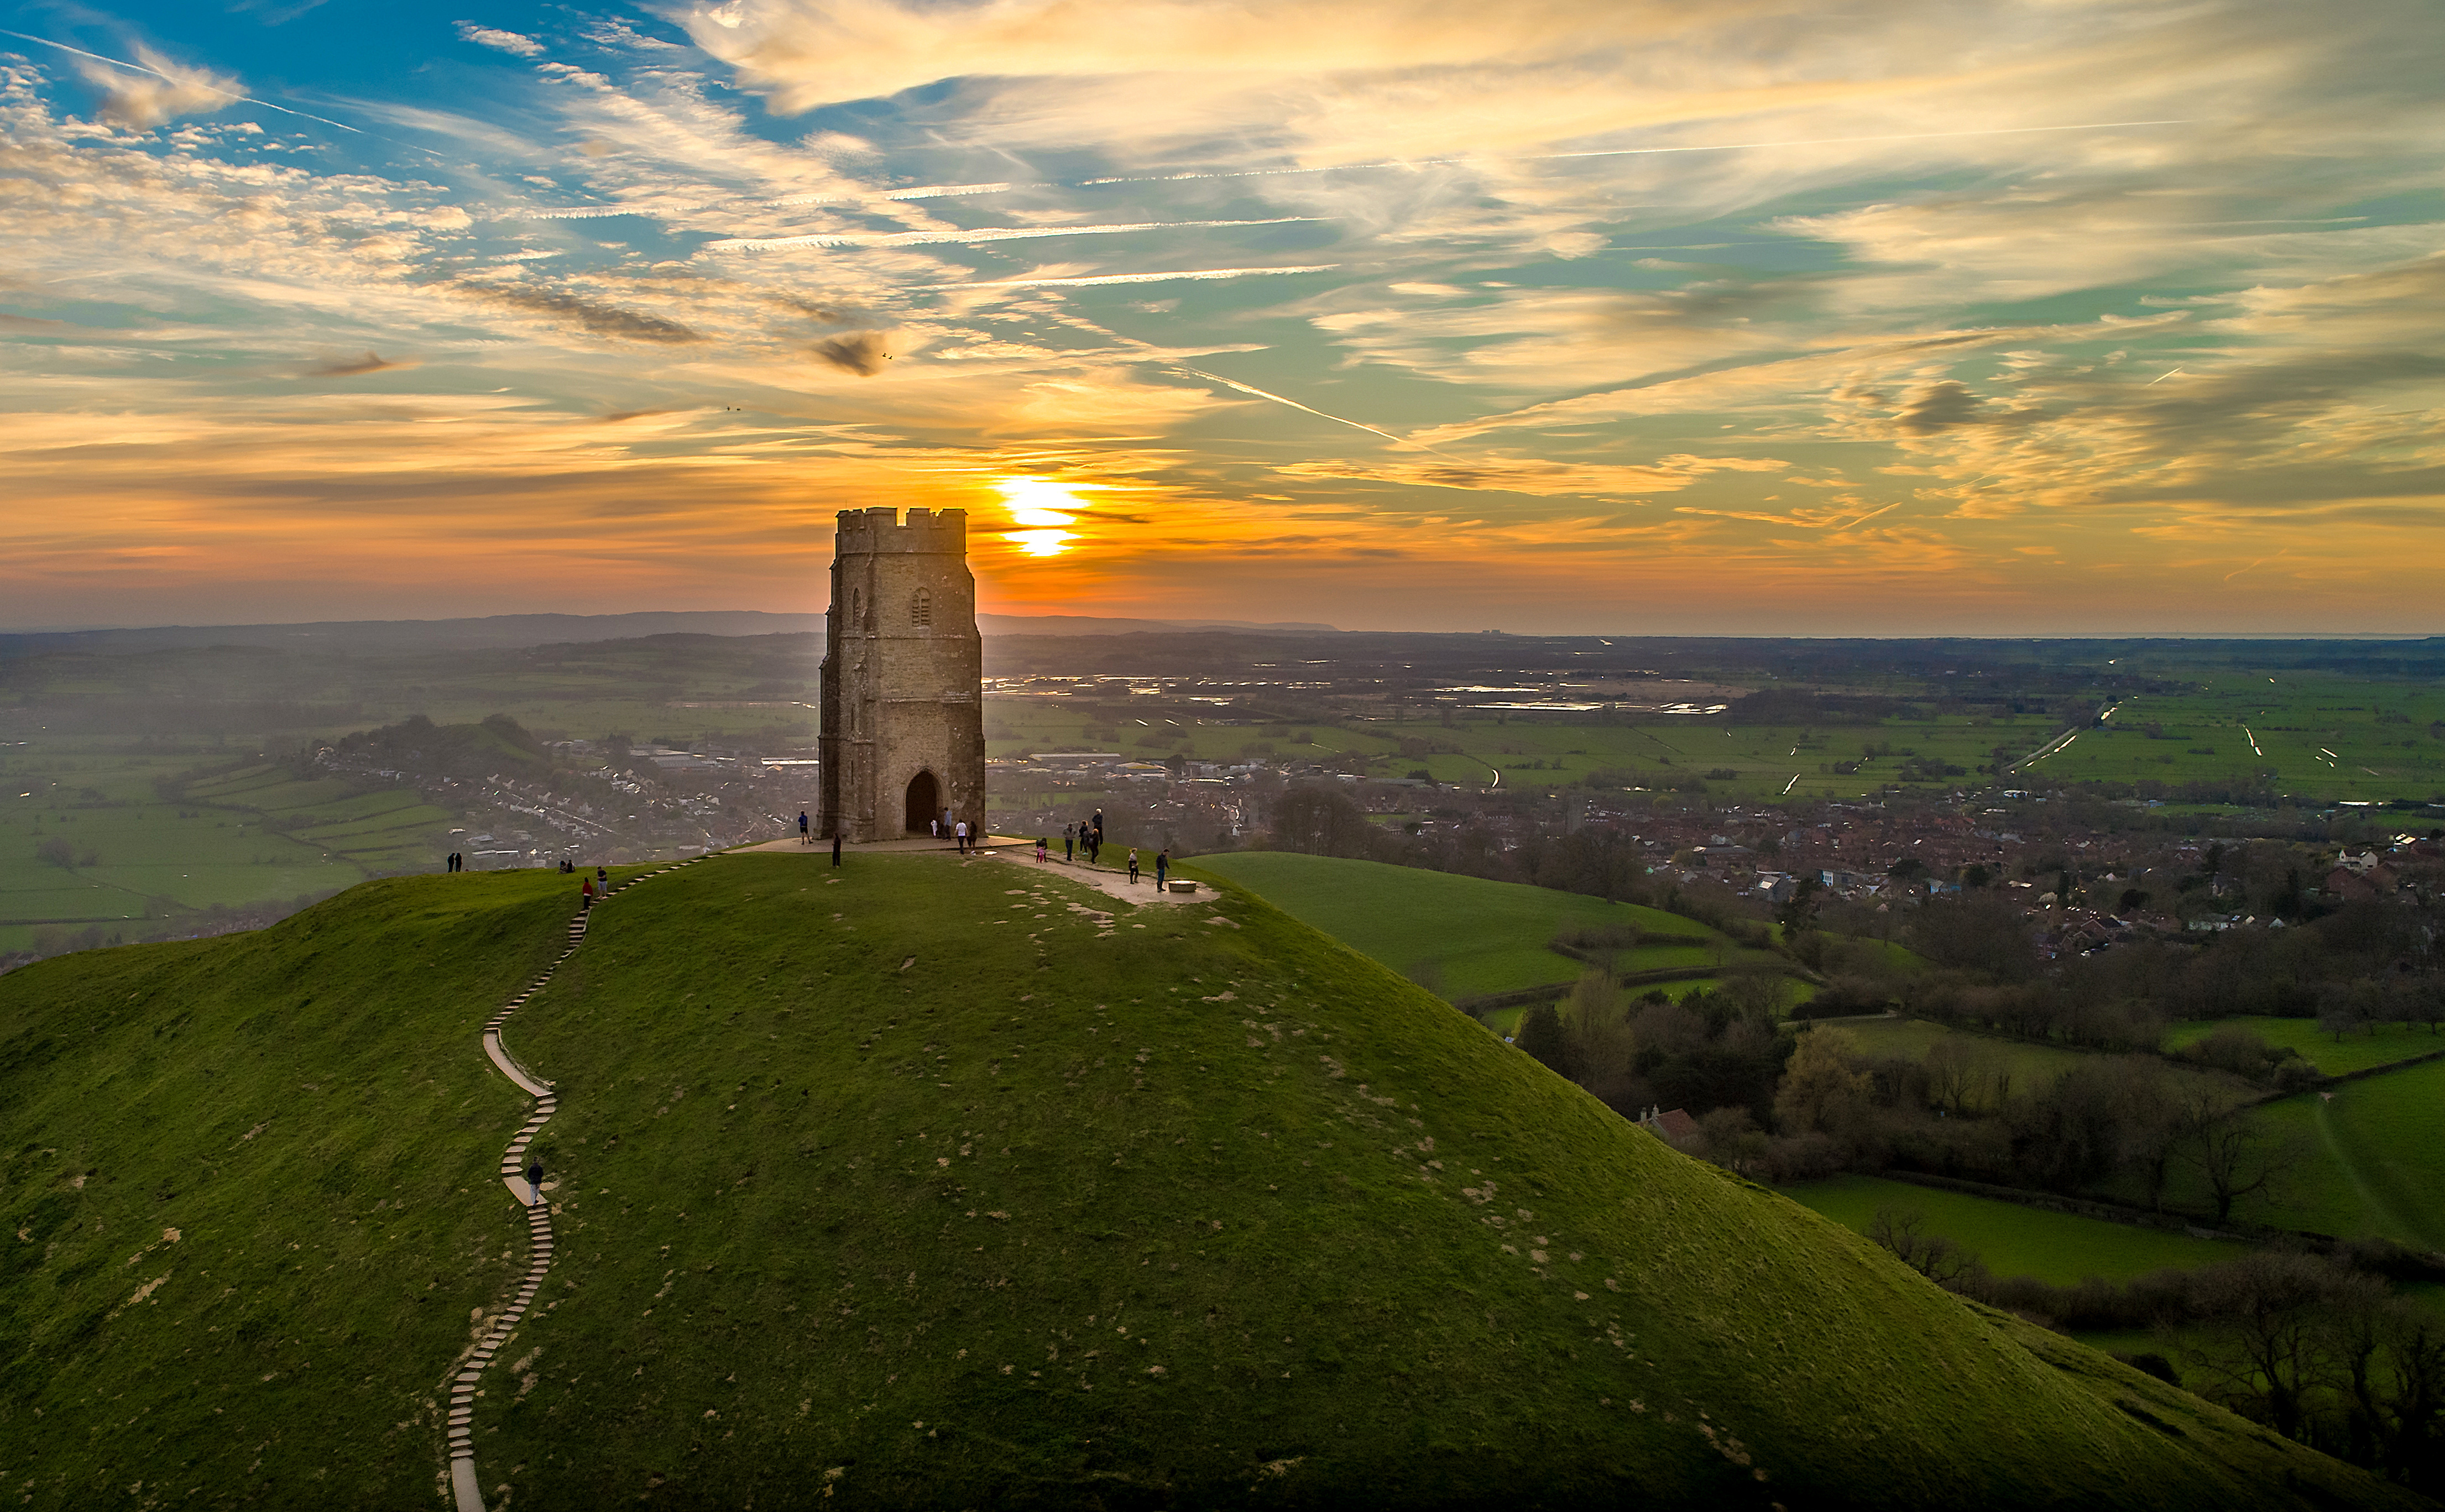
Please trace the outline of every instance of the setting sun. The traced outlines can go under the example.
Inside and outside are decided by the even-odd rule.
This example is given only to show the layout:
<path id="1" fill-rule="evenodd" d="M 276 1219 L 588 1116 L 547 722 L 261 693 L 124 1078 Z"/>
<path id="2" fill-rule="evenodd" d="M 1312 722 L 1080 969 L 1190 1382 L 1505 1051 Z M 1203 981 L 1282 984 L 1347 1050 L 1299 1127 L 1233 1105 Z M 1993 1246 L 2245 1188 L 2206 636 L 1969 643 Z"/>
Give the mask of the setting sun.
<path id="1" fill-rule="evenodd" d="M 1003 534 L 1024 554 L 1036 557 L 1055 556 L 1067 550 L 1075 533 L 1067 528 L 1086 507 L 1066 485 L 1037 476 L 1006 479 L 994 486 L 1003 495 L 1014 523 L 1027 528 Z"/>

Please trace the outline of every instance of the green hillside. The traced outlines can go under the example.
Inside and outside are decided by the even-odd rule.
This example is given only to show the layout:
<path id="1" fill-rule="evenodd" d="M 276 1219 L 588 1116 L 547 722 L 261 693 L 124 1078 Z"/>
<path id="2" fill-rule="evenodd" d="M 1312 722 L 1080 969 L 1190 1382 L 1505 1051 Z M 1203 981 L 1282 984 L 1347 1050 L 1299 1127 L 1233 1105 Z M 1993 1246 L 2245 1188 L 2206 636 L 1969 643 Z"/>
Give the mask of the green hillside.
<path id="1" fill-rule="evenodd" d="M 494 1172 L 526 1101 L 491 1069 L 472 1026 L 554 955 L 570 897 L 557 874 L 517 872 L 368 883 L 262 933 L 62 956 L 0 977 L 0 1472 L 22 1506 L 142 1506 L 154 1498 L 195 1505 L 432 1505 L 440 1383 L 476 1314 L 494 1307 L 517 1270 L 524 1233 Z"/>
<path id="2" fill-rule="evenodd" d="M 750 854 L 654 877 L 597 909 L 587 943 L 508 1026 L 511 1048 L 560 1098 L 536 1150 L 553 1176 L 558 1251 L 543 1297 L 488 1373 L 472 1427 L 493 1506 L 1209 1506 L 2243 1507 L 2421 1504 L 2066 1341 L 1959 1302 L 1827 1220 L 1670 1150 L 1426 994 L 1249 896 L 1135 908 L 1024 864 L 906 857 Z M 521 1215 L 492 1172 L 527 1106 L 482 1060 L 479 1027 L 560 946 L 564 879 L 518 873 L 374 883 L 254 937 L 65 958 L 0 979 L 0 1200 L 18 1241 L 1 1290 L 0 1482 L 32 1506 L 446 1505 L 439 1403 L 468 1342 L 525 1267 Z"/>
<path id="3" fill-rule="evenodd" d="M 1585 966 L 1546 947 L 1555 935 L 1573 928 L 1627 923 L 1656 936 L 1706 938 L 1708 945 L 1652 943 L 1621 956 L 1619 968 L 1630 973 L 1686 967 L 1696 978 L 1724 961 L 1781 961 L 1772 953 L 1744 949 L 1695 921 L 1660 910 L 1547 888 L 1367 861 L 1276 851 L 1247 851 L 1197 857 L 1192 869 L 1241 885 L 1297 919 L 1405 975 L 1434 966 L 1444 996 L 1458 999 L 1576 980 Z"/>

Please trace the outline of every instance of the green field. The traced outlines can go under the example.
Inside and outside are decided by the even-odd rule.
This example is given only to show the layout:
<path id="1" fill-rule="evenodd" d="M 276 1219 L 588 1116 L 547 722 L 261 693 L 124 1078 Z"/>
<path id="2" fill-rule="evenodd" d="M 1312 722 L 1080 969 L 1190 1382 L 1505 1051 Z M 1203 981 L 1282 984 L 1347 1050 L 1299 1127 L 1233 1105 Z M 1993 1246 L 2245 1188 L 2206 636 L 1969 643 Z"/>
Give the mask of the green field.
<path id="1" fill-rule="evenodd" d="M 22 799 L 12 808 L 0 808 L 0 949 L 24 948 L 39 924 L 130 924 L 171 920 L 216 904 L 232 905 L 338 889 L 365 878 L 368 868 L 355 855 L 264 829 L 255 811 L 151 801 L 110 807 L 40 809 Z M 76 849 L 73 864 L 65 868 L 37 859 L 38 846 L 61 838 Z"/>
<path id="2" fill-rule="evenodd" d="M 2397 1023 L 2375 1024 L 2347 1034 L 2339 1040 L 2321 1031 L 2315 1019 L 2245 1017 L 2177 1023 L 2167 1034 L 2166 1048 L 2175 1049 L 2200 1041 L 2220 1026 L 2234 1025 L 2249 1031 L 2272 1046 L 2290 1048 L 2327 1075 L 2337 1075 L 2445 1051 L 2445 1037 L 2424 1028 L 2412 1028 Z"/>
<path id="3" fill-rule="evenodd" d="M 1146 714 L 1111 723 L 1063 699 L 988 697 L 988 755 L 999 757 L 1052 751 L 1111 750 L 1149 759 L 1179 754 L 1197 759 L 1329 759 L 1355 754 L 1385 778 L 1425 771 L 1434 781 L 1478 788 L 1551 790 L 1578 783 L 1591 773 L 1633 773 L 1636 791 L 1665 792 L 1680 783 L 1738 799 L 1854 797 L 1910 780 L 1992 783 L 1974 775 L 1999 744 L 2037 747 L 2056 729 L 2044 716 L 1937 719 L 1816 729 L 1788 725 L 1726 724 L 1721 716 L 1627 723 L 1500 721 L 1478 715 L 1446 725 L 1432 721 L 1319 720 L 1294 724 Z M 1913 760 L 1961 766 L 1970 778 L 1920 778 Z M 1402 755 L 1403 742 L 1417 740 L 1456 749 Z M 1859 763 L 1852 773 L 1827 770 L 1835 764 Z"/>
<path id="4" fill-rule="evenodd" d="M 1988 787 L 2079 781 L 2259 783 L 2285 793 L 2346 801 L 2445 799 L 2445 743 L 2429 727 L 2445 719 L 2445 691 L 2426 681 L 2282 670 L 2277 677 L 2156 648 L 2129 660 L 2157 663 L 2160 676 L 2201 681 L 2194 690 L 2129 696 L 2100 726 L 2081 727 L 2069 744 L 2003 772 L 2046 747 L 2068 727 L 2051 713 L 1938 713 L 1840 725 L 1732 724 L 1726 716 L 1504 717 L 1455 707 L 1450 724 L 1435 719 L 1266 720 L 1169 708 L 1119 715 L 1109 701 L 1055 697 L 989 698 L 990 752 L 998 756 L 1054 750 L 1109 749 L 1158 758 L 1176 753 L 1201 759 L 1363 756 L 1375 776 L 1405 776 L 1421 770 L 1442 784 L 1541 789 L 1570 785 L 1597 771 L 1635 773 L 1634 786 L 1657 792 L 1696 778 L 1711 793 L 1739 799 L 1857 797 L 1890 786 Z"/>
<path id="5" fill-rule="evenodd" d="M 0 753 L 0 952 L 28 948 L 44 925 L 153 935 L 204 907 L 256 908 L 332 892 L 374 875 L 438 863 L 457 816 L 401 788 L 362 794 L 335 779 L 298 781 L 256 753 L 288 753 L 420 712 L 447 726 L 506 712 L 549 738 L 625 731 L 641 741 L 686 746 L 709 737 L 782 748 L 812 741 L 812 689 L 821 637 L 668 637 L 595 644 L 379 657 L 295 654 L 240 646 L 103 655 L 33 656 L 0 668 L 0 720 L 20 701 L 43 712 L 1 725 Z M 37 844 L 62 838 L 99 861 L 64 868 L 36 861 Z M 201 770 L 219 774 L 168 800 L 155 784 Z"/>
<path id="6" fill-rule="evenodd" d="M 2050 1084 L 2066 1070 L 2081 1063 L 2089 1052 L 1966 1033 L 1924 1020 L 1892 1017 L 1879 1019 L 1846 1018 L 1838 1025 L 1857 1041 L 1861 1054 L 1873 1056 L 1895 1056 L 1918 1062 L 1941 1040 L 1955 1039 L 2009 1072 L 2013 1094 L 2024 1094 Z"/>
<path id="7" fill-rule="evenodd" d="M 1199 857 L 1191 868 L 1244 886 L 1295 917 L 1397 971 L 1430 980 L 1438 993 L 1454 999 L 1540 985 L 1573 983 L 1587 966 L 1545 947 L 1556 935 L 1575 927 L 1628 923 L 1658 935 L 1706 935 L 1715 945 L 1644 945 L 1618 958 L 1620 970 L 1697 968 L 1730 961 L 1777 959 L 1769 953 L 1744 949 L 1694 921 L 1650 908 L 1551 889 L 1363 861 L 1256 850 Z"/>
<path id="8" fill-rule="evenodd" d="M 2369 1480 L 2010 1317 L 1969 1308 L 1805 1209 L 1676 1154 L 1437 1001 L 1251 898 L 1137 908 L 1000 860 L 861 856 L 837 877 L 817 856 L 726 856 L 650 881 L 596 910 L 591 937 L 508 1034 L 563 1099 L 535 1149 L 553 1176 L 559 1247 L 543 1301 L 492 1366 L 474 1428 L 488 1495 L 521 1507 L 801 1505 L 822 1485 L 851 1505 L 1543 1504 L 2223 1507 L 2413 1504 Z M 376 883 L 254 936 L 63 957 L 0 978 L 0 1216 L 28 1246 L 0 1277 L 4 1482 L 24 1505 L 436 1505 L 441 1387 L 524 1261 L 518 1213 L 490 1170 L 523 1109 L 476 1049 L 483 1017 L 558 947 L 563 896 L 548 872 Z"/>
<path id="9" fill-rule="evenodd" d="M 2409 1067 L 2332 1089 L 2331 1104 L 2316 1091 L 2267 1104 L 2252 1116 L 2298 1148 L 2299 1160 L 2273 1189 L 2242 1199 L 2233 1211 L 2235 1220 L 2346 1238 L 2383 1236 L 2421 1249 L 2445 1250 L 2445 1223 L 2436 1220 L 2434 1193 L 2445 1190 L 2445 1061 Z M 2010 1069 L 2016 1096 L 2044 1086 L 2093 1053 L 1966 1034 L 1925 1021 L 1895 1018 L 1847 1018 L 1838 1021 L 1865 1054 L 1920 1060 L 1937 1041 L 1952 1036 Z M 2169 1177 L 2164 1199 L 2174 1210 L 2212 1212 L 2211 1195 L 2193 1173 L 2176 1166 Z M 2109 1190 L 2118 1200 L 2137 1202 L 2143 1197 L 2135 1184 L 2125 1181 Z M 2307 1021 L 2250 1018 L 2239 1020 L 2250 1027 Z M 2172 1074 L 2185 1079 L 2210 1073 L 2175 1069 Z M 2423 1031 L 2399 1042 L 2428 1039 Z M 2250 1090 L 2234 1082 L 2233 1091 L 2247 1096 Z"/>
<path id="10" fill-rule="evenodd" d="M 2266 1223 L 2348 1238 L 2382 1236 L 2421 1250 L 2445 1252 L 2445 1223 L 2436 1194 L 2445 1191 L 2445 1062 L 2433 1062 L 2332 1087 L 2330 1099 L 2316 1091 L 2268 1104 L 2258 1115 L 2298 1143 L 2305 1157 L 2272 1201 L 2245 1215 Z"/>
<path id="11" fill-rule="evenodd" d="M 2276 676 L 2237 668 L 2210 674 L 2196 692 L 2137 695 L 2123 701 L 2102 727 L 2081 732 L 2067 748 L 2031 762 L 2025 775 L 2055 781 L 2153 779 L 2171 783 L 2264 771 L 2276 790 L 2344 801 L 2431 800 L 2445 794 L 2445 743 L 2429 727 L 2445 718 L 2445 691 L 2434 683 L 2286 670 Z"/>
<path id="12" fill-rule="evenodd" d="M 1864 1235 L 1880 1206 L 1917 1211 L 1926 1216 L 1925 1233 L 1950 1239 L 1981 1260 L 1997 1277 L 2030 1276 L 2053 1285 L 2068 1286 L 2091 1276 L 2118 1281 L 2163 1268 L 2195 1268 L 2231 1260 L 2244 1251 L 2239 1244 L 2025 1206 L 2018 1204 L 1869 1176 L 1849 1175 L 1785 1187 L 1786 1194 L 1811 1209 Z"/>

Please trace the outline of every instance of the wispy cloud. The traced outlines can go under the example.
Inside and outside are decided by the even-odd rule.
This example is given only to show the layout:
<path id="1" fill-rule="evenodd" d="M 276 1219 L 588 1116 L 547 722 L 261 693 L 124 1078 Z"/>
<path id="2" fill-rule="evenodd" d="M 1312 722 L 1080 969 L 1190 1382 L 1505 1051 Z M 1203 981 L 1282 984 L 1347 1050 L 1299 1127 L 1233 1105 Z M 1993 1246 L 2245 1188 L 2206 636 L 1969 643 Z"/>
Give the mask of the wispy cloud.
<path id="1" fill-rule="evenodd" d="M 930 230 L 901 233 L 828 233 L 767 238 L 728 238 L 707 243 L 707 251 L 775 251 L 800 248 L 897 248 L 934 245 L 975 245 L 1057 237 L 1125 234 L 1171 231 L 1281 225 L 1316 219 L 1310 216 L 1284 216 L 1247 220 L 1206 220 L 1147 222 L 1125 224 Z"/>
<path id="2" fill-rule="evenodd" d="M 478 46 L 522 57 L 538 57 L 546 50 L 542 43 L 532 37 L 513 31 L 487 27 L 469 21 L 461 21 L 457 24 L 457 32 L 463 40 Z"/>
<path id="3" fill-rule="evenodd" d="M 943 290 L 1031 288 L 1092 288 L 1178 281 L 1209 281 L 1334 271 L 1335 264 L 1301 266 L 1232 268 L 1069 276 L 1031 277 L 990 280 L 969 280 L 957 283 L 912 287 L 919 289 Z"/>

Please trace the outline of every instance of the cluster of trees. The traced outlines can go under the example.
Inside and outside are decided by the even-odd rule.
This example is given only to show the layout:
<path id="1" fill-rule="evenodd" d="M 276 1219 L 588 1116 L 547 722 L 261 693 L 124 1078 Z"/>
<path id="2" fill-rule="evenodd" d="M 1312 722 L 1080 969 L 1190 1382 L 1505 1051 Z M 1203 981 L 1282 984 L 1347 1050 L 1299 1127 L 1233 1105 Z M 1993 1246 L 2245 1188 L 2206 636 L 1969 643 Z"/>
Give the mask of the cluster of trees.
<path id="1" fill-rule="evenodd" d="M 2445 1320 L 2393 1289 L 2393 1280 L 2436 1281 L 2439 1266 L 2382 1241 L 2339 1246 L 2328 1256 L 2285 1246 L 2253 1251 L 2227 1263 L 2193 1271 L 2164 1270 L 2119 1284 L 2093 1278 L 2066 1288 L 2027 1278 L 1996 1279 L 1976 1256 L 1928 1229 L 1916 1209 L 1888 1206 L 1876 1213 L 1868 1236 L 1913 1269 L 1955 1292 L 2064 1330 L 2156 1331 L 2176 1359 L 2156 1351 L 2124 1355 L 2125 1361 L 2174 1384 L 2188 1383 L 2212 1400 L 2289 1437 L 2377 1471 L 2433 1497 L 2445 1492 Z"/>
<path id="2" fill-rule="evenodd" d="M 64 837 L 50 836 L 38 841 L 35 847 L 35 857 L 39 863 L 64 868 L 89 868 L 99 864 L 100 854 L 90 847 L 79 848 Z"/>
<path id="3" fill-rule="evenodd" d="M 1709 1157 L 1777 1179 L 1801 1179 L 1844 1169 L 1913 1169 L 2057 1193 L 2103 1193 L 2161 1209 L 2177 1175 L 2203 1197 L 2219 1222 L 2230 1221 L 2237 1204 L 2278 1189 L 2303 1152 L 2251 1114 L 2257 1097 L 2224 1076 L 2189 1072 L 2154 1055 L 2097 1055 L 2037 1086 L 2016 1086 L 2010 1060 L 1996 1047 L 1949 1036 L 1918 1058 L 1867 1055 L 1839 1027 L 1818 1027 L 1801 1036 L 1773 1096 L 1773 1136 L 1707 1151 Z"/>
<path id="4" fill-rule="evenodd" d="M 1804 1180 L 1845 1170 L 1909 1169 L 2062 1194 L 2098 1193 L 2161 1210 L 2176 1179 L 2225 1223 L 2243 1203 L 2277 1192 L 2304 1152 L 2251 1113 L 2259 1095 L 2236 1075 L 2300 1062 L 2240 1030 L 2211 1036 L 2187 1060 L 2146 1054 L 2096 1055 L 2034 1086 L 2018 1081 L 2006 1046 L 1948 1035 L 1920 1057 L 1869 1055 L 1839 1026 L 1821 1025 L 1798 1033 L 1776 1012 L 1781 984 L 1769 977 L 1727 977 L 1720 987 L 1675 1002 L 1655 992 L 1633 999 L 1604 969 L 1586 973 L 1565 1001 L 1528 1008 L 1514 1037 L 1517 1046 L 1630 1117 L 1652 1106 L 1689 1111 L 1706 1136 L 1698 1153 L 1743 1173 L 1776 1181 Z"/>
<path id="5" fill-rule="evenodd" d="M 2378 1021 L 2445 1025 L 2445 977 L 2438 952 L 2445 936 L 2445 907 L 2391 897 L 2350 903 L 2297 926 L 2231 929 L 2206 936 L 2200 943 L 2141 940 L 2049 963 L 2040 960 L 2023 911 L 2002 898 L 1967 897 L 1932 901 L 1914 911 L 1906 928 L 1910 945 L 1941 969 L 1897 984 L 1899 1001 L 1913 1015 L 2018 1036 L 2106 1050 L 2156 1048 L 2173 1021 L 2238 1016 L 2317 1017 L 2337 1036 Z"/>
<path id="6" fill-rule="evenodd" d="M 1764 977 L 1731 977 L 1716 991 L 1692 994 L 1676 1002 L 1658 991 L 1632 999 L 1602 970 L 1586 972 L 1564 1003 L 1534 1005 L 1523 1014 L 1514 1043 L 1629 1117 L 1651 1106 L 1735 1111 L 1750 1123 L 1769 1116 L 1783 1066 L 1793 1055 L 1793 1032 L 1779 1020 L 1780 980 Z"/>

